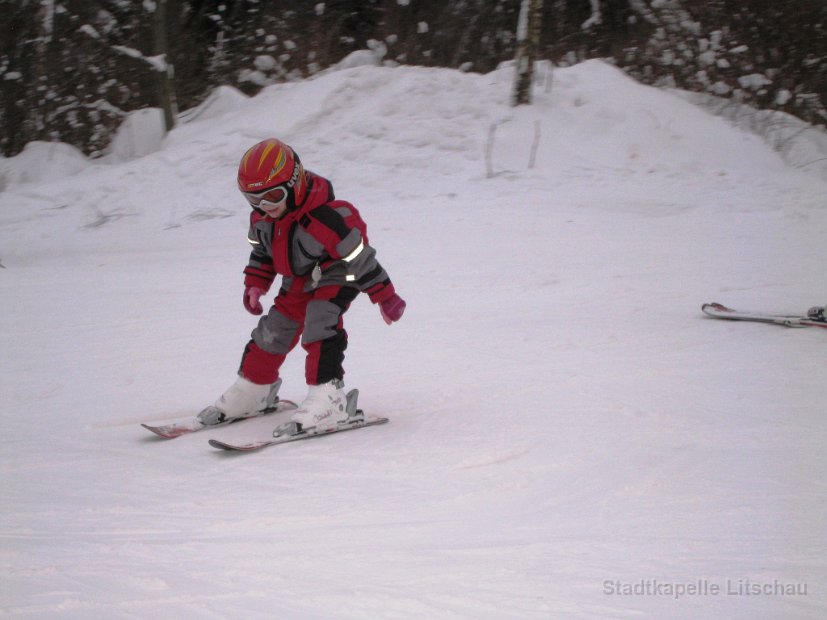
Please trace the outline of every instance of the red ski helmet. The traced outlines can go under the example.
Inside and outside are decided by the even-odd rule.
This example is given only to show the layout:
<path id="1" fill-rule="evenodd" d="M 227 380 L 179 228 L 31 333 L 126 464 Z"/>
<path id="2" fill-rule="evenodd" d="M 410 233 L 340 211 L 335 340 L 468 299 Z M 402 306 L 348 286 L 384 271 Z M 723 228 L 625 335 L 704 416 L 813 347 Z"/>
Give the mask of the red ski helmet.
<path id="1" fill-rule="evenodd" d="M 307 188 L 307 182 L 304 169 L 297 154 L 291 147 L 275 138 L 270 138 L 260 142 L 249 149 L 242 158 L 239 167 L 237 180 L 239 189 L 254 208 L 258 208 L 263 200 L 273 203 L 286 202 L 288 210 L 293 210 L 303 203 Z"/>

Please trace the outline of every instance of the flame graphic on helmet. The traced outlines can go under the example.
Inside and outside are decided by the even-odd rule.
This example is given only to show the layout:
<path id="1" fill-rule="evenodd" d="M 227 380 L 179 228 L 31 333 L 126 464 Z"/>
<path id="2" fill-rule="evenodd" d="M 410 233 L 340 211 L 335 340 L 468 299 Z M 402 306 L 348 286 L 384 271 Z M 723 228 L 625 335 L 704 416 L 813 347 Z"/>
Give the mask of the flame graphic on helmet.
<path id="1" fill-rule="evenodd" d="M 280 149 L 266 182 L 270 180 L 281 172 L 285 165 L 287 160 L 286 154 L 284 149 Z M 264 161 L 267 153 L 271 150 L 271 145 L 268 145 L 267 149 L 265 149 L 265 153 L 262 155 L 259 167 L 260 168 Z"/>

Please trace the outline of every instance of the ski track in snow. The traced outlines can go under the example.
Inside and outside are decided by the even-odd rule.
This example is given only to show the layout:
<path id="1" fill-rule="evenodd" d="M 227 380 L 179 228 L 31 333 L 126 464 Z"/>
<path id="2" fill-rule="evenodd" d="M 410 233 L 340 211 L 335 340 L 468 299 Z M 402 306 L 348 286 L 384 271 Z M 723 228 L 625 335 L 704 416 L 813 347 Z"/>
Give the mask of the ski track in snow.
<path id="1" fill-rule="evenodd" d="M 827 183 L 786 166 L 759 141 L 668 93 L 636 84 L 605 64 L 591 62 L 556 71 L 552 88 L 528 108 L 508 108 L 509 69 L 481 76 L 439 69 L 362 67 L 268 89 L 255 98 L 216 106 L 166 137 L 161 151 L 130 161 L 86 165 L 54 155 L 52 179 L 9 186 L 0 196 L 0 393 L 5 431 L 0 460 L 4 500 L 0 520 L 0 616 L 12 618 L 441 618 L 448 619 L 611 618 L 822 618 L 826 615 L 827 387 L 822 370 L 827 333 L 707 319 L 699 310 L 704 301 L 793 313 L 827 301 Z M 338 195 L 357 204 L 368 221 L 371 241 L 409 306 L 402 321 L 388 329 L 365 298 L 349 311 L 348 387 L 360 387 L 360 406 L 391 423 L 241 455 L 209 449 L 208 438 L 238 440 L 275 427 L 286 413 L 163 441 L 137 425 L 194 413 L 230 385 L 254 319 L 240 307 L 247 214 L 234 186 L 237 160 L 250 144 L 273 133 L 293 144 L 308 167 L 332 179 Z M 704 580 L 723 589 L 721 595 L 608 595 L 606 582 L 638 583 L 645 580 L 684 585 Z M 806 596 L 727 594 L 744 581 L 807 585 Z M 284 366 L 284 398 L 303 397 L 303 353 L 297 350 Z M 494 177 L 486 177 L 485 140 L 495 122 Z M 526 168 L 536 120 L 542 130 L 535 169 Z"/>

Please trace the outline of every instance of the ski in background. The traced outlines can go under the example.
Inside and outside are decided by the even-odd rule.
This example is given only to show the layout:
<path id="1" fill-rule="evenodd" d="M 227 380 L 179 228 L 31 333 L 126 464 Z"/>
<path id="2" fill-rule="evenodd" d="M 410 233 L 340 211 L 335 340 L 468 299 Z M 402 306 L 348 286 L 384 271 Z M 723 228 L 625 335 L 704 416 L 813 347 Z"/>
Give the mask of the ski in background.
<path id="1" fill-rule="evenodd" d="M 702 304 L 702 311 L 709 316 L 720 319 L 759 322 L 781 325 L 789 327 L 818 327 L 827 328 L 827 316 L 825 312 L 825 307 L 812 307 L 806 314 L 794 315 L 779 313 L 757 312 L 750 312 L 733 309 L 718 303 L 714 302 Z"/>

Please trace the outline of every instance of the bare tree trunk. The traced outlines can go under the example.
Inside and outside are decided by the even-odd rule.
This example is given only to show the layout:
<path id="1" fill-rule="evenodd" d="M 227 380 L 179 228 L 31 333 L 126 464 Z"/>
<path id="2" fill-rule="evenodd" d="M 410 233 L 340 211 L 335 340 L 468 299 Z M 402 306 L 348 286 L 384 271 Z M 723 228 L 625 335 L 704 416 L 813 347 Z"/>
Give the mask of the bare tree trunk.
<path id="1" fill-rule="evenodd" d="M 167 8 L 167 0 L 156 0 L 156 4 L 153 17 L 154 41 L 154 48 L 153 52 L 156 58 L 155 64 L 158 77 L 159 97 L 161 106 L 163 110 L 166 132 L 170 131 L 175 126 L 175 117 L 177 113 L 177 105 L 173 86 L 174 68 L 168 60 L 168 50 L 166 32 Z"/>
<path id="2" fill-rule="evenodd" d="M 531 103 L 531 90 L 534 62 L 539 46 L 540 33 L 542 17 L 543 0 L 522 0 L 517 33 L 516 75 L 515 86 L 512 99 L 513 106 Z"/>

